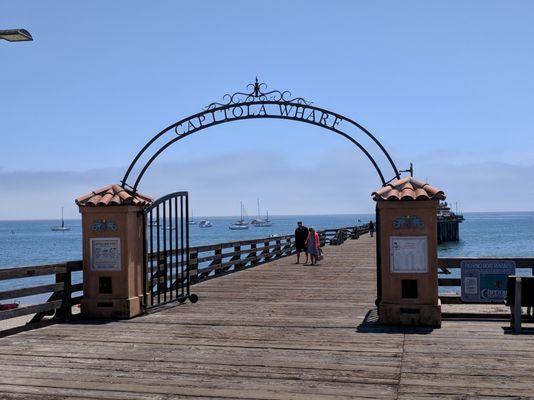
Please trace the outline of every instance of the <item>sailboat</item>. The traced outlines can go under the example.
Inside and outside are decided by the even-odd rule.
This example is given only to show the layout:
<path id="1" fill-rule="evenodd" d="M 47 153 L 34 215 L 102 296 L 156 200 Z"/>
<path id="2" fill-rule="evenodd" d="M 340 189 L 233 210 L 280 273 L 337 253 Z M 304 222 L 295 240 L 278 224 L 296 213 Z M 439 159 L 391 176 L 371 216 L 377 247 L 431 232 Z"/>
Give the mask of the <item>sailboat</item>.
<path id="1" fill-rule="evenodd" d="M 258 217 L 255 219 L 251 221 L 251 224 L 257 227 L 268 227 L 272 226 L 272 224 L 269 219 L 267 211 L 266 219 L 262 219 L 261 217 L 260 204 L 259 197 L 257 200 L 258 213 Z"/>
<path id="2" fill-rule="evenodd" d="M 189 221 L 188 220 L 189 225 L 196 225 L 197 223 L 198 222 L 193 219 L 193 213 L 191 209 L 191 215 Z"/>
<path id="3" fill-rule="evenodd" d="M 271 227 L 272 225 L 272 223 L 270 219 L 269 220 L 268 210 L 266 213 L 266 219 L 260 221 L 255 224 L 256 227 Z"/>
<path id="4" fill-rule="evenodd" d="M 52 231 L 69 231 L 70 229 L 70 227 L 65 226 L 63 214 L 63 212 L 64 210 L 62 206 L 61 211 L 61 226 L 56 226 L 51 228 Z"/>
<path id="5" fill-rule="evenodd" d="M 232 230 L 240 230 L 249 229 L 249 226 L 247 222 L 245 221 L 243 216 L 244 212 L 244 207 L 242 202 L 240 203 L 241 207 L 241 215 L 240 220 L 229 226 L 229 229 Z"/>

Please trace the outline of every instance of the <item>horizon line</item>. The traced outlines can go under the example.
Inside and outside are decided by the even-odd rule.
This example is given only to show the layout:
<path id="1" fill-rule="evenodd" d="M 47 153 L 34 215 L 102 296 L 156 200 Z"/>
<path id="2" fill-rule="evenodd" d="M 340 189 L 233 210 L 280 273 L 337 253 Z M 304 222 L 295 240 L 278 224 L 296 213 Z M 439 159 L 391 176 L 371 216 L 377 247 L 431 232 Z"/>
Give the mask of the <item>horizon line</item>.
<path id="1" fill-rule="evenodd" d="M 269 217 L 302 217 L 325 216 L 346 216 L 369 215 L 376 215 L 373 211 L 372 213 L 342 213 L 320 214 L 273 214 Z M 488 214 L 511 213 L 534 213 L 534 210 L 522 210 L 506 211 L 500 210 L 502 211 L 459 211 L 458 215 L 473 214 Z M 17 222 L 40 221 L 57 221 L 59 218 L 35 218 L 33 219 L 0 219 L 0 222 Z M 204 215 L 202 216 L 190 216 L 188 217 L 196 219 L 211 218 L 239 218 L 239 215 Z M 66 218 L 65 221 L 77 221 L 81 220 L 81 216 L 78 218 Z M 249 218 L 253 218 L 256 216 L 249 216 Z"/>

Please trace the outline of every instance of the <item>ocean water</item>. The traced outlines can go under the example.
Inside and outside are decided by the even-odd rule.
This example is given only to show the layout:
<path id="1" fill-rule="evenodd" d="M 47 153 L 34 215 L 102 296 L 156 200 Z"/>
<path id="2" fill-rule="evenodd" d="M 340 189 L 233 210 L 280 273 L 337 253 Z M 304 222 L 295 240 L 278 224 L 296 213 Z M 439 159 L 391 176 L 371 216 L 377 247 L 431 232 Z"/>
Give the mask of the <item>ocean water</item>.
<path id="1" fill-rule="evenodd" d="M 81 220 L 66 220 L 65 224 L 71 228 L 68 232 L 53 232 L 51 228 L 58 225 L 58 221 L 50 220 L 39 220 L 37 221 L 0 221 L 0 269 L 12 267 L 48 264 L 58 262 L 82 259 Z M 318 229 L 332 228 L 362 224 L 369 222 L 374 216 L 367 214 L 346 215 L 270 216 L 272 227 L 256 227 L 250 226 L 249 230 L 234 231 L 227 228 L 239 218 L 237 217 L 194 217 L 197 222 L 203 219 L 209 219 L 214 226 L 210 228 L 201 228 L 196 225 L 190 225 L 190 246 L 204 245 L 225 242 L 267 237 L 274 234 L 286 234 L 294 232 L 296 222 L 300 220 L 308 227 L 312 226 Z M 0 281 L 0 291 L 53 283 L 54 276 L 41 276 L 39 277 Z M 28 304 L 41 302 L 47 299 L 50 295 L 39 295 L 14 300 L 21 303 Z M 81 273 L 74 273 L 73 278 L 73 283 L 81 282 Z"/>
<path id="2" fill-rule="evenodd" d="M 465 220 L 460 226 L 460 241 L 443 244 L 439 248 L 439 257 L 474 257 L 478 256 L 495 257 L 534 257 L 534 212 L 507 212 L 505 213 L 465 213 Z M 61 232 L 51 232 L 51 227 L 57 225 L 57 221 L 0 221 L 0 268 L 35 265 L 82 259 L 81 236 L 81 220 L 67 220 L 66 225 L 71 227 L 71 231 Z M 374 219 L 374 215 L 366 214 L 345 215 L 270 216 L 273 223 L 272 227 L 257 228 L 251 226 L 249 230 L 237 231 L 228 230 L 228 226 L 238 218 L 236 217 L 194 217 L 196 221 L 207 218 L 213 223 L 213 228 L 200 228 L 196 225 L 190 225 L 190 246 L 266 237 L 272 234 L 285 234 L 293 232 L 297 221 L 302 220 L 305 225 L 321 229 L 362 224 Z M 29 278 L 36 285 L 50 283 L 54 277 L 34 277 L 0 282 L 0 291 L 28 286 Z M 24 299 L 25 303 L 43 299 L 43 295 Z"/>
<path id="3" fill-rule="evenodd" d="M 534 212 L 503 212 L 499 213 L 466 213 L 464 222 L 460 224 L 460 242 L 449 242 L 439 246 L 439 257 L 480 257 L 484 256 L 491 257 L 534 257 Z"/>
<path id="4" fill-rule="evenodd" d="M 38 220 L 40 221 L 0 221 L 0 268 L 43 264 L 81 259 L 82 255 L 81 220 L 66 220 L 65 224 L 72 230 L 64 232 L 53 232 L 50 227 L 58 225 L 58 221 Z M 202 245 L 266 237 L 273 234 L 286 234 L 294 232 L 297 221 L 302 221 L 308 227 L 312 226 L 317 229 L 332 228 L 362 224 L 369 222 L 375 216 L 367 214 L 346 215 L 269 216 L 273 223 L 271 227 L 251 227 L 247 230 L 237 231 L 229 230 L 228 226 L 240 218 L 236 217 L 195 217 L 194 220 L 209 219 L 214 226 L 210 228 L 200 228 L 196 225 L 190 225 L 190 246 Z"/>

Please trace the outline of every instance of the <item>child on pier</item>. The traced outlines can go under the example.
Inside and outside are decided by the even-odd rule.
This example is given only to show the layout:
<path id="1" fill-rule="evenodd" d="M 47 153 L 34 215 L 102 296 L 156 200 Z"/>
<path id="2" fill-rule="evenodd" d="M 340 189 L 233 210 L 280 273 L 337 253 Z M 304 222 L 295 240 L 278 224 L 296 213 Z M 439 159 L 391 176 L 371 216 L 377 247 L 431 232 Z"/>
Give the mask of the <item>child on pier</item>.
<path id="1" fill-rule="evenodd" d="M 319 252 L 320 242 L 319 235 L 318 235 L 313 227 L 310 227 L 309 230 L 308 236 L 306 240 L 307 251 L 310 257 L 311 263 L 311 265 L 316 265 Z"/>

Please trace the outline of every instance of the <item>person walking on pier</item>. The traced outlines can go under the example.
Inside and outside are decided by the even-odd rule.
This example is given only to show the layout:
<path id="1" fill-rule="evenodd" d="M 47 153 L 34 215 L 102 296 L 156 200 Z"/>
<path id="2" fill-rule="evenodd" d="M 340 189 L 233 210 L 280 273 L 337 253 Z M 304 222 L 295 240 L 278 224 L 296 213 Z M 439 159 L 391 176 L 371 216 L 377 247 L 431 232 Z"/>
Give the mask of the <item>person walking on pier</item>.
<path id="1" fill-rule="evenodd" d="M 370 234 L 370 237 L 373 237 L 375 231 L 375 227 L 373 221 L 370 221 L 368 225 Z"/>
<path id="2" fill-rule="evenodd" d="M 308 228 L 304 226 L 300 220 L 297 224 L 298 225 L 295 231 L 295 243 L 297 258 L 296 264 L 300 264 L 300 253 L 304 251 L 306 255 L 306 259 L 305 263 L 308 263 L 308 253 L 306 247 L 306 241 L 308 234 Z"/>
<path id="3" fill-rule="evenodd" d="M 317 257 L 319 253 L 319 249 L 320 245 L 319 235 L 318 235 L 313 227 L 311 227 L 310 226 L 308 235 L 306 241 L 307 250 L 307 254 L 309 254 L 311 263 L 311 265 L 316 265 L 317 261 Z"/>

